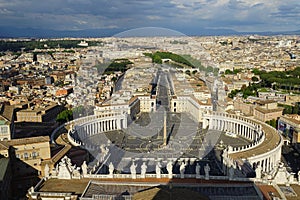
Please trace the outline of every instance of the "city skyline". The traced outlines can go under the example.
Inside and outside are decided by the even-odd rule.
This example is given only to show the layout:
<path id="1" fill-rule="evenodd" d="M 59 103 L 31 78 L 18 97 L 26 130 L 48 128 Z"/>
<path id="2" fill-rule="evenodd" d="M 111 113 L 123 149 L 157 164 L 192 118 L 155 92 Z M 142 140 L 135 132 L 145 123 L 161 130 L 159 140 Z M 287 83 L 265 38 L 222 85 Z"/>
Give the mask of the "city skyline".
<path id="1" fill-rule="evenodd" d="M 297 0 L 292 0 L 287 3 L 282 1 L 260 0 L 251 1 L 233 0 L 205 0 L 197 1 L 193 0 L 187 1 L 175 0 L 162 2 L 156 1 L 140 1 L 132 0 L 124 2 L 120 1 L 99 1 L 91 0 L 61 1 L 53 0 L 45 2 L 37 1 L 23 1 L 17 0 L 6 2 L 8 1 L 0 0 L 0 7 L 1 27 L 0 37 L 33 36 L 86 36 L 111 36 L 120 32 L 132 29 L 146 27 L 161 27 L 175 30 L 187 35 L 206 35 L 211 34 L 222 35 L 256 32 L 287 32 L 299 30 L 299 24 L 298 19 L 300 11 L 300 4 Z"/>

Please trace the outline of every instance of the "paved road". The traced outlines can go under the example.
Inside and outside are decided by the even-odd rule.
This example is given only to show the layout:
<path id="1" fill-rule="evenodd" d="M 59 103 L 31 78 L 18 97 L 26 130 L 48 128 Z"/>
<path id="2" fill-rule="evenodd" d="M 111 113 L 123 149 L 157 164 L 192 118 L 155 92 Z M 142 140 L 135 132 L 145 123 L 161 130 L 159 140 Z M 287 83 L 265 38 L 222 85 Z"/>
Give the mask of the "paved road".
<path id="1" fill-rule="evenodd" d="M 170 85 L 168 77 L 168 72 L 165 72 L 161 70 L 159 70 L 158 74 L 159 76 L 157 88 L 157 101 L 159 105 L 160 106 L 164 106 L 168 112 L 169 109 L 170 97 Z"/>

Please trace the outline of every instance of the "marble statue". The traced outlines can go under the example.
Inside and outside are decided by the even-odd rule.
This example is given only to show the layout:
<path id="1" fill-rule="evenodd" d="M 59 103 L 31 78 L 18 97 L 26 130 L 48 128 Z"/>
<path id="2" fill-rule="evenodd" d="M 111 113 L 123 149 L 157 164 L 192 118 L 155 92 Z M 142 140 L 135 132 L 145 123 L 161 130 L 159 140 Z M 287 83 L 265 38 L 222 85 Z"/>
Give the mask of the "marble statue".
<path id="1" fill-rule="evenodd" d="M 113 177 L 114 167 L 112 162 L 110 162 L 109 167 L 109 176 L 112 178 Z"/>
<path id="2" fill-rule="evenodd" d="M 28 193 L 31 194 L 35 192 L 34 187 L 32 186 L 28 189 Z"/>
<path id="3" fill-rule="evenodd" d="M 58 169 L 59 165 L 56 165 L 54 173 L 56 177 L 57 175 L 58 177 L 59 167 Z"/>
<path id="4" fill-rule="evenodd" d="M 278 164 L 277 173 L 275 175 L 273 179 L 273 183 L 274 182 L 277 184 L 287 184 L 288 186 L 289 182 L 289 178 L 291 175 L 291 173 L 289 173 L 284 165 L 285 164 L 281 162 L 279 163 Z"/>
<path id="5" fill-rule="evenodd" d="M 146 163 L 144 161 L 143 164 L 141 166 L 141 177 L 144 178 L 145 178 L 147 167 Z"/>
<path id="6" fill-rule="evenodd" d="M 296 173 L 290 173 L 289 177 L 288 178 L 288 182 L 292 184 L 293 182 L 294 184 L 295 174 Z"/>
<path id="7" fill-rule="evenodd" d="M 196 178 L 200 178 L 200 171 L 201 165 L 200 167 L 199 163 L 197 163 L 195 169 L 196 174 Z"/>
<path id="8" fill-rule="evenodd" d="M 233 151 L 233 147 L 229 145 L 228 148 L 227 153 L 231 153 Z"/>
<path id="9" fill-rule="evenodd" d="M 156 165 L 156 176 L 157 178 L 161 178 L 161 165 L 159 161 L 158 161 Z"/>
<path id="10" fill-rule="evenodd" d="M 63 157 L 58 165 L 58 169 L 57 178 L 61 179 L 65 179 L 80 178 L 80 174 L 79 169 L 81 168 L 77 168 L 74 164 L 74 166 L 72 166 L 71 159 L 66 156 L 64 157 Z"/>
<path id="11" fill-rule="evenodd" d="M 109 149 L 103 144 L 101 144 L 100 147 L 101 154 L 100 161 L 104 161 L 105 158 L 109 151 Z"/>
<path id="12" fill-rule="evenodd" d="M 209 180 L 209 176 L 210 168 L 208 163 L 204 166 L 205 176 L 205 180 Z"/>
<path id="13" fill-rule="evenodd" d="M 50 165 L 46 164 L 44 170 L 44 175 L 47 179 L 49 176 L 49 166 Z"/>
<path id="14" fill-rule="evenodd" d="M 172 178 L 172 170 L 173 168 L 172 161 L 169 161 L 167 164 L 168 177 L 171 178 Z"/>
<path id="15" fill-rule="evenodd" d="M 185 166 L 186 166 L 184 162 L 181 162 L 180 169 L 180 177 L 183 178 L 184 178 Z"/>
<path id="16" fill-rule="evenodd" d="M 262 177 L 262 170 L 261 165 L 258 165 L 256 169 L 255 168 L 256 177 L 257 179 L 261 179 Z"/>
<path id="17" fill-rule="evenodd" d="M 82 171 L 82 175 L 85 176 L 87 175 L 87 165 L 85 160 L 81 166 Z"/>
<path id="18" fill-rule="evenodd" d="M 75 167 L 72 171 L 72 179 L 80 179 L 80 175 L 81 177 L 80 173 L 80 169 L 78 166 L 76 169 Z"/>
<path id="19" fill-rule="evenodd" d="M 58 171 L 58 175 L 57 175 L 59 179 L 71 179 L 72 177 L 72 173 L 71 169 L 70 169 L 68 164 L 68 160 L 64 157 L 64 159 L 63 157 L 59 164 Z"/>
<path id="20" fill-rule="evenodd" d="M 130 165 L 130 170 L 132 178 L 135 179 L 136 179 L 136 168 L 137 166 L 134 162 L 133 160 L 131 167 Z"/>

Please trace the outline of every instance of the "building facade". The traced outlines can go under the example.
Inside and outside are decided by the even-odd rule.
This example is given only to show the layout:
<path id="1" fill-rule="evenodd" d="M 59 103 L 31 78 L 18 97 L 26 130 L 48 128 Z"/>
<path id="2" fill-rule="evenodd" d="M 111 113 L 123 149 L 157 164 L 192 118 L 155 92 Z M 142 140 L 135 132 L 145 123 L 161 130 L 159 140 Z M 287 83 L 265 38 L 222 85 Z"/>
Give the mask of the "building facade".
<path id="1" fill-rule="evenodd" d="M 39 174 L 42 170 L 42 161 L 51 159 L 50 144 L 50 138 L 47 136 L 38 136 L 40 137 L 35 137 L 18 139 L 14 139 L 6 141 L 0 141 L 0 154 L 6 158 L 10 158 L 15 160 L 13 169 L 15 173 L 20 174 L 38 173 Z"/>
<path id="2" fill-rule="evenodd" d="M 300 149 L 300 116 L 296 114 L 288 114 L 280 117 L 278 121 L 278 126 L 277 128 L 279 132 L 289 139 L 289 143 L 290 142 L 298 149 Z"/>

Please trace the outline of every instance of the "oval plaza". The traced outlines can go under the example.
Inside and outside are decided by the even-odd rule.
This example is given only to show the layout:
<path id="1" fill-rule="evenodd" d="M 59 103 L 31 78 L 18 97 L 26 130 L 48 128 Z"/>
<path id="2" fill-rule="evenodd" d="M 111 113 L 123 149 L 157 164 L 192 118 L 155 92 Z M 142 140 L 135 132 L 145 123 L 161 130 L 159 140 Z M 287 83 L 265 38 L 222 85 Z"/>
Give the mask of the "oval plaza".
<path id="1" fill-rule="evenodd" d="M 94 111 L 94 115 L 76 119 L 68 123 L 73 128 L 68 134 L 69 140 L 75 145 L 85 148 L 92 152 L 97 152 L 98 162 L 89 165 L 93 173 L 106 171 L 100 170 L 101 162 L 106 161 L 106 167 L 114 157 L 122 154 L 121 159 L 126 163 L 113 163 L 115 168 L 121 171 L 130 171 L 131 163 L 137 162 L 137 172 L 144 161 L 148 162 L 148 172 L 150 168 L 154 171 L 160 155 L 176 155 L 175 158 L 168 157 L 173 163 L 175 172 L 176 159 L 178 167 L 177 172 L 180 173 L 179 166 L 182 161 L 193 166 L 188 173 L 195 173 L 195 163 L 204 158 L 199 153 L 201 149 L 205 148 L 206 139 L 209 134 L 216 137 L 214 146 L 222 146 L 220 162 L 223 166 L 219 167 L 222 174 L 228 175 L 230 167 L 243 172 L 234 175 L 246 177 L 254 173 L 257 168 L 261 168 L 261 172 L 269 173 L 280 161 L 281 154 L 282 138 L 275 129 L 266 124 L 250 118 L 213 110 L 211 91 L 209 87 L 200 76 L 191 78 L 184 73 L 167 66 L 149 66 L 145 65 L 127 71 L 122 81 L 120 89 L 113 94 L 110 100 L 97 106 Z M 235 141 L 240 139 L 245 142 L 237 146 Z M 166 157 L 161 157 L 163 168 L 168 163 L 163 161 Z M 137 126 L 136 120 L 147 125 Z M 157 116 L 151 117 L 151 113 L 161 113 Z M 222 141 L 222 137 L 227 138 L 226 142 Z M 101 149 L 106 153 L 101 155 Z M 111 159 L 104 160 L 110 155 Z M 186 118 L 190 122 L 184 122 Z M 141 83 L 140 79 L 146 80 Z M 195 127 L 188 131 L 191 126 Z M 115 148 L 110 148 L 111 144 Z M 146 123 L 147 119 L 151 121 Z M 188 140 L 185 136 L 190 137 Z"/>

